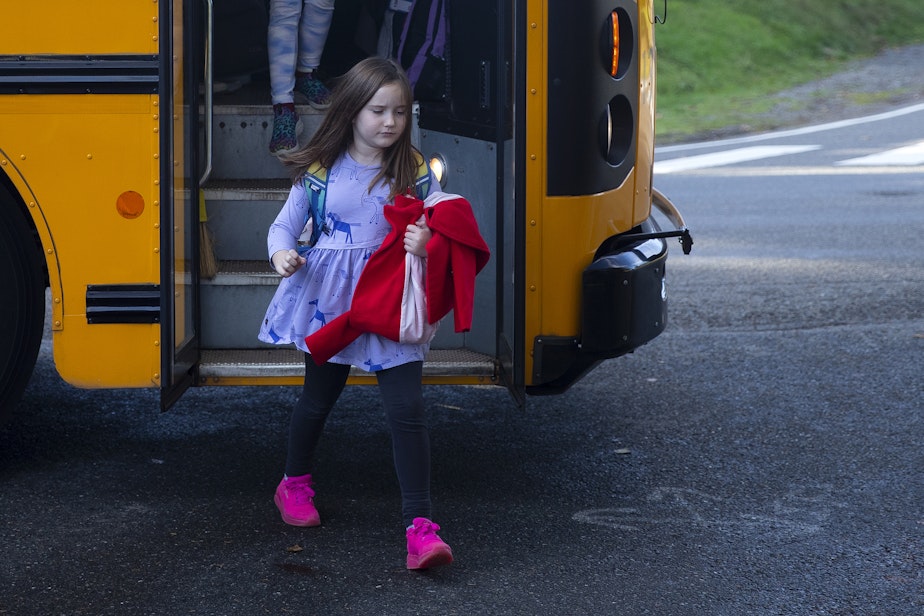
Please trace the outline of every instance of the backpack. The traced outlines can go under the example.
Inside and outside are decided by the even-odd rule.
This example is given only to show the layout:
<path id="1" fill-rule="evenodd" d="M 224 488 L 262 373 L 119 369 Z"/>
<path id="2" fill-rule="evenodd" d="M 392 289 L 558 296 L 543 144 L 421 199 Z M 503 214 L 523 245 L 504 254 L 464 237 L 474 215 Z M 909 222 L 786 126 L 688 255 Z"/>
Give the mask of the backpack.
<path id="1" fill-rule="evenodd" d="M 449 72 L 449 37 L 448 0 L 414 0 L 407 14 L 399 40 L 397 55 L 397 60 L 407 72 L 415 98 L 419 101 L 442 101 L 448 98 Z"/>
<path id="2" fill-rule="evenodd" d="M 301 256 L 305 256 L 317 242 L 322 232 L 330 235 L 330 229 L 326 220 L 326 209 L 325 205 L 328 170 L 316 162 L 311 164 L 303 176 L 303 180 L 309 201 L 309 207 L 305 217 L 304 225 L 297 243 L 297 251 Z M 418 162 L 418 169 L 414 188 L 417 196 L 423 198 L 429 193 L 431 182 L 430 169 L 423 156 L 417 154 Z M 321 221 L 320 225 L 315 223 Z"/>

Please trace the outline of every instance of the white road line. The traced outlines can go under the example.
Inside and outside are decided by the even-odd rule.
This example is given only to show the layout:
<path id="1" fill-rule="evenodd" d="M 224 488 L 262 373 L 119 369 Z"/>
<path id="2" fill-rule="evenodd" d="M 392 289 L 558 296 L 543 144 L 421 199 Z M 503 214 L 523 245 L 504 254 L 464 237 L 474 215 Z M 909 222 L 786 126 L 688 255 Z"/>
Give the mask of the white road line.
<path id="1" fill-rule="evenodd" d="M 697 169 L 683 172 L 687 175 L 694 176 L 727 177 L 814 176 L 841 176 L 864 175 L 900 175 L 917 174 L 924 175 L 924 166 L 845 166 L 837 167 L 831 166 L 777 167 L 771 166 L 763 167 L 748 166 L 744 167 L 732 167 Z"/>
<path id="2" fill-rule="evenodd" d="M 924 140 L 912 145 L 884 151 L 871 155 L 844 160 L 836 162 L 835 165 L 842 166 L 888 166 L 892 165 L 901 166 L 914 166 L 924 164 Z"/>
<path id="3" fill-rule="evenodd" d="M 659 147 L 655 148 L 657 152 L 666 153 L 713 147 L 718 147 L 755 142 L 785 137 L 798 136 L 840 128 L 889 119 L 917 112 L 924 111 L 924 103 L 921 103 L 879 114 L 787 130 L 715 141 L 710 141 Z"/>
<path id="4" fill-rule="evenodd" d="M 822 146 L 814 145 L 794 145 L 790 146 L 755 146 L 700 155 L 678 158 L 654 163 L 654 174 L 663 174 L 680 172 L 703 168 L 724 166 L 742 162 L 757 160 L 773 157 L 804 152 L 818 149 Z"/>

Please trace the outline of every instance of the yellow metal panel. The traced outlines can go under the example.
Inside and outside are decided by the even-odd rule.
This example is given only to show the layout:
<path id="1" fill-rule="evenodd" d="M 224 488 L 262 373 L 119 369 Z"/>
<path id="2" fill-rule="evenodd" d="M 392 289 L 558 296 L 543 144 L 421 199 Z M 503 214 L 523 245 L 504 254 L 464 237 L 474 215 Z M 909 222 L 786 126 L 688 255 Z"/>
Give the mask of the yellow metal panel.
<path id="1" fill-rule="evenodd" d="M 620 187 L 602 194 L 574 197 L 548 197 L 546 184 L 548 105 L 547 93 L 548 35 L 546 2 L 534 1 L 527 2 L 526 55 L 526 125 L 525 264 L 525 372 L 527 385 L 532 384 L 533 363 L 532 352 L 534 338 L 539 335 L 580 336 L 581 273 L 591 262 L 594 252 L 606 238 L 629 230 L 650 216 L 650 192 L 654 142 L 654 56 L 651 0 L 638 2 L 639 84 L 636 166 Z"/>
<path id="2" fill-rule="evenodd" d="M 525 146 L 526 158 L 524 162 L 525 176 L 525 300 L 524 323 L 525 327 L 524 372 L 527 384 L 531 384 L 533 369 L 532 340 L 541 330 L 541 285 L 543 240 L 543 201 L 546 193 L 545 174 L 545 149 L 547 118 L 547 16 L 545 2 L 533 0 L 527 3 L 526 16 L 526 56 L 525 61 L 526 113 Z"/>
<path id="3" fill-rule="evenodd" d="M 142 324 L 119 324 L 87 325 L 85 315 L 65 315 L 64 328 L 54 333 L 53 348 L 55 363 L 59 373 L 68 383 L 81 388 L 134 388 L 157 386 L 160 381 L 160 325 Z"/>
<path id="4" fill-rule="evenodd" d="M 540 297 L 542 306 L 538 329 L 534 335 L 580 336 L 581 284 L 583 271 L 591 262 L 596 249 L 605 239 L 634 227 L 632 219 L 635 183 L 631 173 L 622 186 L 614 191 L 590 196 L 572 197 L 544 197 L 542 212 L 542 245 L 547 248 L 542 253 L 536 278 L 540 285 L 534 293 Z M 532 335 L 527 340 L 532 345 Z"/>
<path id="5" fill-rule="evenodd" d="M 29 0 L 3 2 L 0 12 L 0 54 L 20 55 L 33 54 L 152 54 L 158 51 L 158 2 L 154 0 Z"/>
<path id="6" fill-rule="evenodd" d="M 158 325 L 89 325 L 86 321 L 86 291 L 89 284 L 159 283 L 159 146 L 157 97 L 148 95 L 17 95 L 0 97 L 0 152 L 7 164 L 1 169 L 13 179 L 40 230 L 52 283 L 54 347 L 57 369 L 64 379 L 77 385 L 110 386 L 150 386 L 159 376 L 160 352 L 151 342 L 160 338 Z M 118 208 L 119 196 L 129 190 L 140 195 L 144 208 L 134 219 L 121 215 Z"/>

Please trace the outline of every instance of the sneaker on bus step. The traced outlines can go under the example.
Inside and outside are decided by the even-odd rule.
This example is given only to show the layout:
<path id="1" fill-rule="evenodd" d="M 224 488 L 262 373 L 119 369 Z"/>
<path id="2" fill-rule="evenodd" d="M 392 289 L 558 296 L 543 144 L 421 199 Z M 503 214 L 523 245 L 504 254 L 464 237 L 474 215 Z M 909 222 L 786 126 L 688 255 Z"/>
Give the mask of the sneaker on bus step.
<path id="1" fill-rule="evenodd" d="M 296 76 L 294 94 L 296 98 L 308 103 L 312 107 L 318 110 L 323 110 L 329 108 L 331 101 L 331 93 L 322 81 L 316 78 L 314 72 L 307 73 L 298 73 Z"/>
<path id="2" fill-rule="evenodd" d="M 408 553 L 406 563 L 407 569 L 426 569 L 451 563 L 453 559 L 452 550 L 436 533 L 441 527 L 426 518 L 418 517 L 413 520 L 413 526 L 406 531 Z"/>
<path id="3" fill-rule="evenodd" d="M 313 503 L 314 491 L 312 487 L 312 481 L 311 474 L 294 477 L 284 477 L 277 487 L 274 498 L 275 503 L 280 512 L 282 518 L 288 525 L 307 527 L 320 526 L 319 514 Z"/>
<path id="4" fill-rule="evenodd" d="M 302 122 L 298 116 L 294 104 L 273 104 L 273 130 L 269 147 L 270 153 L 277 156 L 290 153 L 298 148 L 298 136 L 303 130 Z"/>

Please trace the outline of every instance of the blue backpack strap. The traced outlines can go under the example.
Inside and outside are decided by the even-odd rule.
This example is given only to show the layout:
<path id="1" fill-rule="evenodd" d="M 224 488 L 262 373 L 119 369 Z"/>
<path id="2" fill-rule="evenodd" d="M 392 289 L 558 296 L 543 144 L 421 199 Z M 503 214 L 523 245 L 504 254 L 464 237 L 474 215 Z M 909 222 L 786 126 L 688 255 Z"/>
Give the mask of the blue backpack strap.
<path id="1" fill-rule="evenodd" d="M 325 205 L 328 170 L 315 161 L 306 171 L 303 176 L 303 180 L 309 203 L 309 207 L 303 225 L 307 225 L 309 218 L 314 221 L 309 245 L 306 246 L 305 252 L 315 245 L 326 225 L 326 209 Z"/>
<path id="2" fill-rule="evenodd" d="M 415 154 L 418 160 L 418 166 L 417 175 L 415 183 L 415 192 L 418 198 L 423 199 L 428 195 L 431 185 L 431 174 L 430 169 L 423 155 Z"/>

